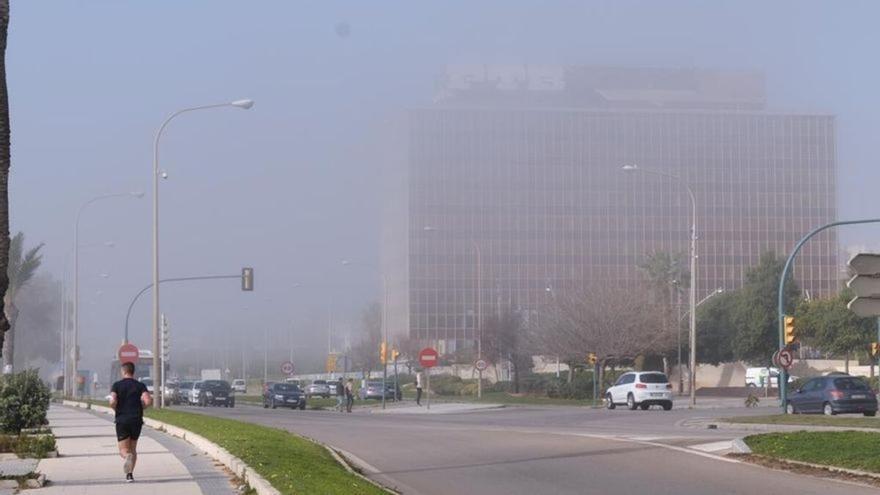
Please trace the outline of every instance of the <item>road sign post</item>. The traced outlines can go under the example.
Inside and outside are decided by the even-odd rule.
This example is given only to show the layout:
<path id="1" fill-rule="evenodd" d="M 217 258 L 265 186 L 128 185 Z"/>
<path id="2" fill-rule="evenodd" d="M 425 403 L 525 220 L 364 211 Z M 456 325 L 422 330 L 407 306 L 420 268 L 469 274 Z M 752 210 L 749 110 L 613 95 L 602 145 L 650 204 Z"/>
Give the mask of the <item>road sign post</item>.
<path id="1" fill-rule="evenodd" d="M 432 348 L 424 348 L 419 353 L 418 357 L 420 365 L 425 369 L 426 375 L 426 388 L 427 392 L 426 399 L 426 406 L 429 411 L 430 409 L 430 368 L 436 366 L 439 360 L 439 356 L 436 350 Z"/>

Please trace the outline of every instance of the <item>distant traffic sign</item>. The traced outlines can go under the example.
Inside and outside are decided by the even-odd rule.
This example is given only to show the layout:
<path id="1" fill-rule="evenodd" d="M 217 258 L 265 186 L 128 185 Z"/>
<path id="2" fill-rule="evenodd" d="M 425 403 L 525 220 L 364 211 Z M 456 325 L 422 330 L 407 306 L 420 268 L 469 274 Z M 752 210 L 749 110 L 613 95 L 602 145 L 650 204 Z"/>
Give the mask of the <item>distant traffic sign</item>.
<path id="1" fill-rule="evenodd" d="M 439 354 L 435 349 L 431 348 L 425 348 L 420 351 L 418 356 L 419 360 L 419 364 L 424 368 L 430 368 L 436 366 L 439 360 Z"/>
<path id="2" fill-rule="evenodd" d="M 477 370 L 483 372 L 481 371 L 485 371 L 488 367 L 488 363 L 487 361 L 482 359 L 478 359 L 475 363 L 474 365 Z"/>
<path id="3" fill-rule="evenodd" d="M 285 361 L 287 362 L 282 363 L 280 368 L 282 373 L 285 374 L 289 375 L 293 374 L 295 369 L 293 363 L 289 361 Z"/>
<path id="4" fill-rule="evenodd" d="M 128 362 L 137 363 L 139 356 L 139 350 L 135 345 L 128 343 L 121 345 L 118 351 L 118 359 L 120 364 Z"/>

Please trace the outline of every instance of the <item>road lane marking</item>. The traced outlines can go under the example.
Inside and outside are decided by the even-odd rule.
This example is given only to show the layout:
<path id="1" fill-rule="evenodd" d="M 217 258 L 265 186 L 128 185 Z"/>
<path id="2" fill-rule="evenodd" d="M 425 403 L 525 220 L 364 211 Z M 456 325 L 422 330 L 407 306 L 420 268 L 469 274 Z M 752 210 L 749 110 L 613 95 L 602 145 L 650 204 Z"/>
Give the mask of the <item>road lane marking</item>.
<path id="1" fill-rule="evenodd" d="M 704 452 L 716 452 L 733 449 L 733 441 L 720 441 L 718 442 L 714 442 L 689 446 L 689 448 L 698 450 Z"/>

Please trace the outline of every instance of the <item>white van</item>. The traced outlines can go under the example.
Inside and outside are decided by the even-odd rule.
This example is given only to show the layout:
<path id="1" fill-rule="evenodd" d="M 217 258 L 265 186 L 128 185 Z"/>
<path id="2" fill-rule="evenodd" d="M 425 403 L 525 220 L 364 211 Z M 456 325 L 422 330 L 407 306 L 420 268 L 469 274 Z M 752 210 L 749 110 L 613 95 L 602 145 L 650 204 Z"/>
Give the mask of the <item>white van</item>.
<path id="1" fill-rule="evenodd" d="M 768 386 L 768 376 L 769 378 L 769 388 L 777 388 L 780 373 L 779 369 L 773 367 L 769 368 L 752 367 L 746 369 L 745 384 L 747 387 L 760 388 L 764 388 Z M 789 383 L 793 382 L 797 377 L 789 375 L 787 382 Z"/>

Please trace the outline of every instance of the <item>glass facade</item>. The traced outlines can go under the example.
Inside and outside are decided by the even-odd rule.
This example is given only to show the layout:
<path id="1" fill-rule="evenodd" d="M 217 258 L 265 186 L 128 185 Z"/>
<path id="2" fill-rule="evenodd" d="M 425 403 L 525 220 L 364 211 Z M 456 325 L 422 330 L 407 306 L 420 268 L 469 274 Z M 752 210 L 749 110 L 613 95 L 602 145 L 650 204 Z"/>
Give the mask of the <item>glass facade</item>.
<path id="1" fill-rule="evenodd" d="M 449 346 L 469 345 L 474 340 L 478 314 L 487 314 L 500 305 L 538 311 L 549 299 L 551 290 L 596 283 L 631 284 L 643 277 L 637 266 L 650 253 L 661 251 L 688 254 L 691 205 L 681 182 L 646 173 L 622 171 L 624 165 L 675 175 L 692 186 L 697 202 L 698 299 L 717 288 L 736 289 L 742 285 L 744 274 L 768 250 L 783 256 L 810 229 L 836 219 L 836 164 L 834 116 L 783 114 L 760 111 L 720 110 L 450 108 L 438 107 L 413 110 L 409 113 L 406 166 L 406 191 L 405 266 L 397 283 L 396 307 L 405 313 L 393 316 L 412 338 L 444 342 Z M 829 230 L 809 243 L 801 255 L 794 274 L 801 286 L 815 296 L 834 292 L 838 283 L 837 233 Z"/>

